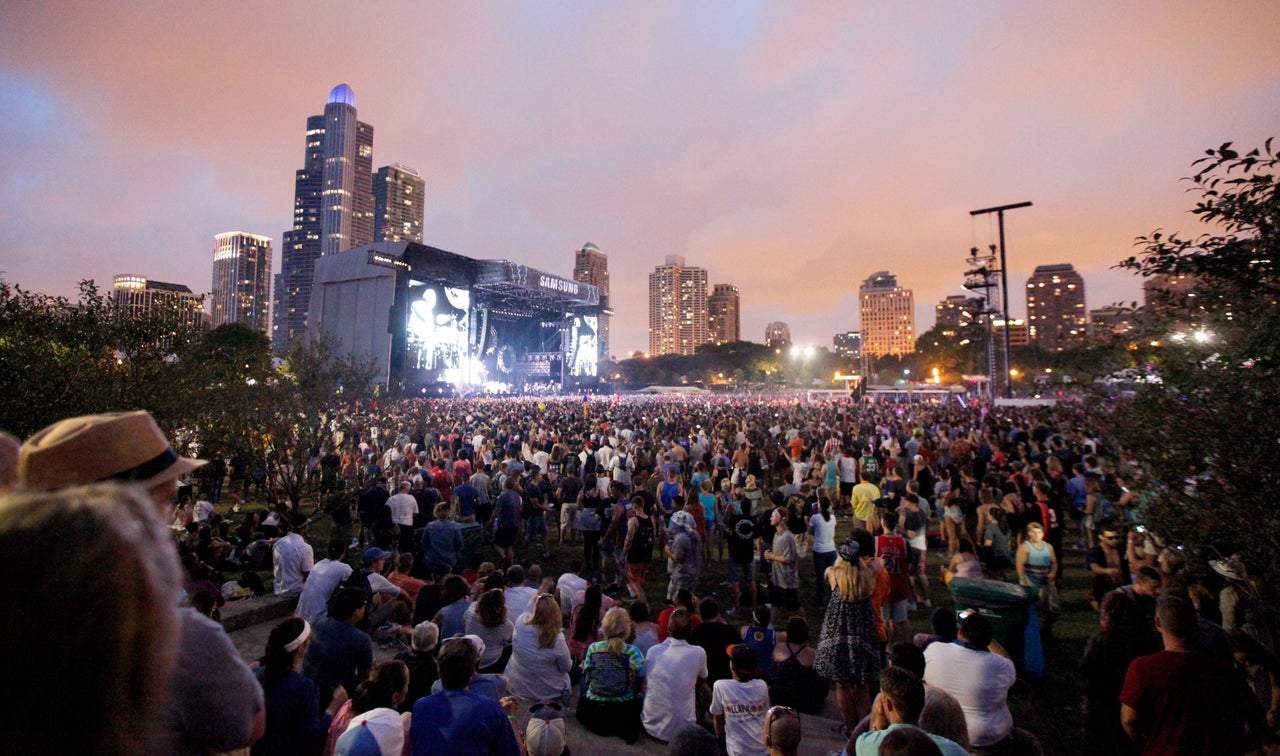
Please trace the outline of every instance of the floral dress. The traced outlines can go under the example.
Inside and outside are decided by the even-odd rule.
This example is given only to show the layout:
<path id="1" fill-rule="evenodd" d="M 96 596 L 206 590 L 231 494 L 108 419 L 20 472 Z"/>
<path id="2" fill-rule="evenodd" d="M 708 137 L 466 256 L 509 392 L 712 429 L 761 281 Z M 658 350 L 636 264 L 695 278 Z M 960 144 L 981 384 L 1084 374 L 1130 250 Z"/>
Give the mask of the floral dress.
<path id="1" fill-rule="evenodd" d="M 881 664 L 873 605 L 871 597 L 856 601 L 845 601 L 834 591 L 830 597 L 817 648 L 814 669 L 823 677 L 833 681 L 849 682 L 855 685 L 867 684 L 877 679 L 881 669 Z"/>

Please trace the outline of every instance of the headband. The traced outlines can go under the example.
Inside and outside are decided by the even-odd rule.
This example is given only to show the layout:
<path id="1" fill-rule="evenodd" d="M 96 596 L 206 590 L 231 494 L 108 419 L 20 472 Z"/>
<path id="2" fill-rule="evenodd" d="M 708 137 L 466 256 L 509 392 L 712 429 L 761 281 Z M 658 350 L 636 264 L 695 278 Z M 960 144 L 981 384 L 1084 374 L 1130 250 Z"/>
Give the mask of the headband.
<path id="1" fill-rule="evenodd" d="M 295 639 L 284 646 L 284 650 L 288 652 L 295 652 L 301 645 L 307 641 L 311 633 L 311 625 L 305 620 L 300 634 Z"/>

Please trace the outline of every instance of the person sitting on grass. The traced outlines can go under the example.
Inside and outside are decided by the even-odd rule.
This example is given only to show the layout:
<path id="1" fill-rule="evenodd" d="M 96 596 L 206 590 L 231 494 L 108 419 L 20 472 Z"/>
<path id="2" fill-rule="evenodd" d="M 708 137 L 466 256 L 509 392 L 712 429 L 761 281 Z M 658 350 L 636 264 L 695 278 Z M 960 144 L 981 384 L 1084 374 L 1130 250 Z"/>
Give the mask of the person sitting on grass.
<path id="1" fill-rule="evenodd" d="M 769 750 L 764 744 L 765 711 L 769 708 L 769 692 L 767 683 L 757 676 L 757 655 L 746 644 L 736 644 L 727 649 L 732 677 L 714 682 L 709 710 L 712 715 L 717 738 L 724 741 L 727 754 L 731 756 L 765 756 Z"/>
<path id="2" fill-rule="evenodd" d="M 925 685 L 915 674 L 899 667 L 890 667 L 882 672 L 880 678 L 881 693 L 872 709 L 870 730 L 851 741 L 852 748 L 846 745 L 846 752 L 852 756 L 874 756 L 879 753 L 883 741 L 890 732 L 904 728 L 919 729 L 918 722 L 925 703 Z M 965 756 L 968 752 L 958 744 L 939 735 L 927 735 L 945 756 Z"/>

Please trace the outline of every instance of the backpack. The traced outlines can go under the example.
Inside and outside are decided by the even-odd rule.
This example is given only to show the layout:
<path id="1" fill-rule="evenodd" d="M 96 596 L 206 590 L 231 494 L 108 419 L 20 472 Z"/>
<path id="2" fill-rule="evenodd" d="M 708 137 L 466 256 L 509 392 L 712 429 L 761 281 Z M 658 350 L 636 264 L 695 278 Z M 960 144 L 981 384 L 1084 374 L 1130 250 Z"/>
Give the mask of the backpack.
<path id="1" fill-rule="evenodd" d="M 1096 495 L 1096 507 L 1095 512 L 1098 522 L 1110 519 L 1115 515 L 1115 507 L 1112 501 L 1100 493 Z"/>

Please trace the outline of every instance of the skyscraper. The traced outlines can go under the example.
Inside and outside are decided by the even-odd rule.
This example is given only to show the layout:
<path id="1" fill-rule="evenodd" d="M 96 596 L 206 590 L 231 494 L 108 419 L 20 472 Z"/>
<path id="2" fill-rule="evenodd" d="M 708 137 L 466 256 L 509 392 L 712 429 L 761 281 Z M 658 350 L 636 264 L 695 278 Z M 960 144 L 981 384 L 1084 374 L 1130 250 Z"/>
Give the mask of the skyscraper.
<path id="1" fill-rule="evenodd" d="M 397 163 L 379 168 L 373 182 L 375 231 L 374 241 L 407 241 L 423 243 L 423 223 L 425 207 L 425 183 L 416 170 Z"/>
<path id="2" fill-rule="evenodd" d="M 845 358 L 856 364 L 860 364 L 861 358 L 861 344 L 862 338 L 860 332 L 854 331 L 849 331 L 836 334 L 833 338 L 833 346 L 835 354 Z"/>
<path id="3" fill-rule="evenodd" d="M 271 238 L 237 231 L 216 235 L 211 302 L 211 326 L 215 328 L 230 323 L 241 323 L 252 329 L 268 333 L 270 324 L 268 318 L 270 303 L 271 265 Z"/>
<path id="4" fill-rule="evenodd" d="M 709 340 L 714 343 L 721 344 L 736 342 L 741 340 L 740 304 L 740 292 L 737 286 L 730 284 L 715 284 L 708 300 L 709 328 Z"/>
<path id="5" fill-rule="evenodd" d="M 671 353 L 693 355 L 697 347 L 707 342 L 708 315 L 707 306 L 707 270 L 700 268 L 686 266 L 683 256 L 667 255 L 663 265 L 656 268 L 649 276 L 649 353 L 654 356 Z"/>
<path id="6" fill-rule="evenodd" d="M 157 281 L 138 274 L 121 274 L 113 276 L 113 299 L 117 314 L 123 317 L 143 317 L 160 308 L 165 308 L 177 321 L 190 328 L 200 328 L 203 318 L 203 295 L 194 293 L 185 285 Z"/>
<path id="7" fill-rule="evenodd" d="M 769 347 L 780 347 L 790 345 L 792 341 L 789 323 L 779 321 L 775 321 L 767 324 L 765 331 L 765 345 Z"/>
<path id="8" fill-rule="evenodd" d="M 913 353 L 915 348 L 914 309 L 913 291 L 899 286 L 896 277 L 884 270 L 873 274 L 862 282 L 859 292 L 860 306 L 859 312 L 863 354 L 871 359 L 887 354 L 902 355 Z"/>
<path id="9" fill-rule="evenodd" d="M 272 331 L 273 345 L 279 351 L 306 332 L 315 261 L 318 257 L 369 243 L 373 240 L 372 148 L 373 127 L 357 120 L 353 92 L 347 84 L 341 84 L 331 90 L 323 115 L 309 117 L 307 121 L 305 164 L 295 175 L 295 198 L 293 228 L 283 233 L 281 274 L 276 278 Z"/>
<path id="10" fill-rule="evenodd" d="M 1043 348 L 1058 351 L 1084 345 L 1087 335 L 1087 313 L 1085 307 L 1085 289 L 1083 277 L 1069 264 L 1039 265 L 1027 282 L 1027 322 L 1030 341 Z"/>
<path id="11" fill-rule="evenodd" d="M 949 295 L 935 306 L 935 328 L 941 331 L 941 335 L 949 337 L 955 336 L 981 318 L 984 308 L 984 301 L 980 298 L 963 295 Z"/>
<path id="12" fill-rule="evenodd" d="M 599 340 L 600 354 L 607 357 L 611 354 L 609 350 L 610 317 L 613 313 L 609 303 L 609 284 L 608 257 L 593 244 L 589 242 L 575 252 L 573 280 L 590 284 L 597 287 L 600 293 L 601 311 L 599 326 Z"/>

